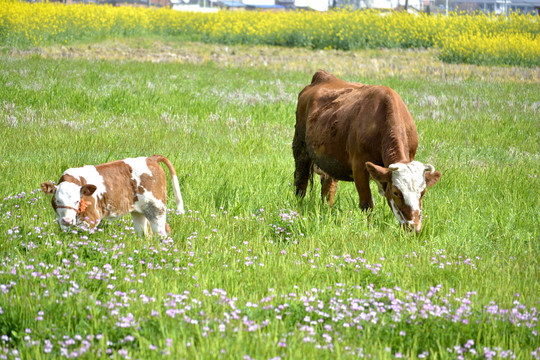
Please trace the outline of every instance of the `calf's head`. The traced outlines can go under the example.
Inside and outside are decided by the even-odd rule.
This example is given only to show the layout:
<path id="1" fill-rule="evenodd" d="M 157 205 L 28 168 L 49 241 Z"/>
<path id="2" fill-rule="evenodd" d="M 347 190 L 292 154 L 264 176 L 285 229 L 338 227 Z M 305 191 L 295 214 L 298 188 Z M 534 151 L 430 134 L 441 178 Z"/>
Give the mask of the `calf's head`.
<path id="1" fill-rule="evenodd" d="M 435 170 L 433 166 L 416 161 L 408 163 L 398 163 L 392 164 L 387 168 L 376 165 L 370 162 L 366 162 L 366 167 L 371 176 L 377 183 L 381 193 L 386 199 L 396 218 L 404 228 L 415 231 L 419 233 L 421 229 L 421 212 L 422 198 L 426 192 L 426 188 L 434 185 L 441 178 L 441 173 Z"/>
<path id="2" fill-rule="evenodd" d="M 96 186 L 89 184 L 81 186 L 68 181 L 63 181 L 57 187 L 51 182 L 45 182 L 41 184 L 41 188 L 44 193 L 52 195 L 52 205 L 57 215 L 57 220 L 62 230 L 67 230 L 70 226 L 83 224 L 90 227 L 95 226 L 98 219 L 96 210 L 94 200 L 91 196 L 96 190 Z"/>

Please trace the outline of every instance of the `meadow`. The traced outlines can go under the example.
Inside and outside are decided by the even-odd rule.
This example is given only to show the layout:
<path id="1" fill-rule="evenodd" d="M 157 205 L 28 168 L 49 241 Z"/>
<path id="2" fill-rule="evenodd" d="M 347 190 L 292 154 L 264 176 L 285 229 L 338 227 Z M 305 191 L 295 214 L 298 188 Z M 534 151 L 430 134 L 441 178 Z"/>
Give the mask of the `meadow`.
<path id="1" fill-rule="evenodd" d="M 430 50 L 381 50 L 339 51 L 180 42 L 173 38 L 134 37 L 100 42 L 23 49 L 3 47 L 0 56 L 0 299 L 0 357 L 12 359 L 70 358 L 155 359 L 266 359 L 329 358 L 531 359 L 540 357 L 538 314 L 540 288 L 539 205 L 539 69 L 445 64 Z M 416 159 L 433 164 L 443 175 L 441 181 L 428 191 L 424 201 L 424 228 L 419 237 L 404 233 L 373 184 L 375 209 L 369 221 L 359 209 L 354 184 L 341 182 L 332 209 L 320 201 L 318 181 L 301 204 L 295 197 L 292 185 L 294 166 L 291 148 L 297 94 L 321 67 L 347 80 L 390 86 L 400 93 L 416 121 L 421 141 Z M 41 181 L 57 181 L 66 168 L 155 153 L 166 155 L 176 167 L 187 212 L 183 216 L 169 211 L 170 236 L 164 239 L 136 237 L 130 217 L 100 225 L 95 231 L 60 232 L 49 198 L 38 189 Z M 175 207 L 169 181 L 169 208 Z"/>
<path id="2" fill-rule="evenodd" d="M 244 14 L 224 13 L 198 33 L 193 31 L 200 18 L 171 18 L 173 12 L 123 8 L 0 2 L 0 292 L 0 358 L 225 359 L 369 358 L 492 359 L 540 359 L 538 313 L 540 288 L 539 193 L 540 68 L 537 43 L 538 23 L 530 18 L 449 17 L 413 17 L 395 13 L 370 34 L 371 44 L 357 42 L 361 28 L 336 37 L 341 28 L 328 25 L 328 31 L 304 37 L 286 15 L 279 21 L 290 37 L 276 40 L 265 17 L 258 19 L 259 28 L 250 28 Z M 390 86 L 400 93 L 417 123 L 420 139 L 417 160 L 433 164 L 444 176 L 424 197 L 424 229 L 418 237 L 402 232 L 385 201 L 372 186 L 376 206 L 370 219 L 359 210 L 354 184 L 341 182 L 332 209 L 320 201 L 318 181 L 302 203 L 294 197 L 292 143 L 296 97 L 319 67 L 350 81 Z M 169 157 L 178 171 L 187 214 L 168 213 L 172 234 L 165 239 L 136 237 L 130 217 L 102 224 L 95 231 L 60 232 L 49 198 L 38 189 L 42 181 L 57 181 L 66 168 L 156 153 Z M 365 13 L 336 12 L 324 19 L 335 25 L 379 21 L 382 16 Z M 451 61 L 491 64 L 520 64 L 528 67 L 455 64 Z M 298 13 L 307 23 L 321 21 L 317 14 Z M 446 36 L 433 35 L 432 29 L 443 29 Z M 169 28 L 153 28 L 155 23 L 170 24 Z M 230 28 L 219 26 L 219 20 L 232 24 Z M 169 208 L 174 206 L 169 183 Z"/>

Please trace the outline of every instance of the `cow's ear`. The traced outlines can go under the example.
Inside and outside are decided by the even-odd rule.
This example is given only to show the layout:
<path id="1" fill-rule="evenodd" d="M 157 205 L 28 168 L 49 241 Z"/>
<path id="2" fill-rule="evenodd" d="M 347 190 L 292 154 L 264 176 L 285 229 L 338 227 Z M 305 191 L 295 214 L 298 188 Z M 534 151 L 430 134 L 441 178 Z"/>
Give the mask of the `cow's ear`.
<path id="1" fill-rule="evenodd" d="M 442 174 L 438 171 L 429 172 L 429 171 L 425 173 L 426 186 L 430 187 L 436 184 L 439 180 Z"/>
<path id="2" fill-rule="evenodd" d="M 91 184 L 87 184 L 82 186 L 80 191 L 81 195 L 90 196 L 95 192 L 97 188 L 96 186 Z"/>
<path id="3" fill-rule="evenodd" d="M 365 165 L 367 170 L 373 179 L 381 184 L 390 182 L 392 177 L 391 172 L 389 169 L 376 165 L 370 162 L 366 162 Z"/>
<path id="4" fill-rule="evenodd" d="M 51 182 L 44 182 L 42 183 L 41 184 L 41 188 L 44 193 L 50 195 L 55 193 L 56 191 L 56 186 Z"/>

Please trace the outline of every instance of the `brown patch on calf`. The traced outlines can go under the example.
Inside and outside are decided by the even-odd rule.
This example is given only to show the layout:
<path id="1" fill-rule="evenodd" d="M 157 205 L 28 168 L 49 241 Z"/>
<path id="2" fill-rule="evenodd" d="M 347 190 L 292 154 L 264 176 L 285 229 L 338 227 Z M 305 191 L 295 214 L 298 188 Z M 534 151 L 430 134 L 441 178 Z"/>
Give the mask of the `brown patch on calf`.
<path id="1" fill-rule="evenodd" d="M 133 210 L 134 199 L 133 194 L 134 191 L 132 177 L 133 176 L 131 167 L 122 160 L 110 162 L 105 164 L 97 165 L 96 169 L 103 178 L 106 191 L 99 200 L 97 205 L 102 217 L 114 215 L 121 216 L 127 214 Z"/>
<path id="2" fill-rule="evenodd" d="M 142 174 L 140 178 L 140 184 L 137 193 L 141 194 L 147 191 L 151 192 L 155 198 L 161 201 L 166 205 L 166 176 L 163 168 L 159 165 L 158 161 L 166 162 L 163 160 L 165 159 L 170 165 L 170 161 L 166 158 L 162 156 L 158 155 L 154 155 L 147 158 L 145 163 L 151 172 L 151 175 L 147 174 Z M 174 168 L 172 167 L 173 171 L 170 173 L 175 176 Z"/>
<path id="3" fill-rule="evenodd" d="M 165 192 L 166 178 L 165 173 L 159 164 L 154 163 L 149 165 L 150 170 L 152 171 L 152 175 L 144 174 L 140 176 L 141 182 L 139 189 L 139 191 L 142 186 L 143 191 L 148 191 L 152 193 L 155 198 L 165 203 L 166 199 L 166 190 Z"/>
<path id="4" fill-rule="evenodd" d="M 52 195 L 56 190 L 56 186 L 51 182 L 44 182 L 40 185 L 42 190 L 45 194 Z"/>
<path id="5" fill-rule="evenodd" d="M 79 186 L 81 186 L 87 184 L 86 179 L 83 177 L 80 178 L 80 180 L 73 176 L 68 174 L 63 174 L 60 179 L 58 183 L 59 184 L 65 181 L 73 183 Z"/>
<path id="6" fill-rule="evenodd" d="M 100 213 L 97 208 L 95 199 L 91 196 L 83 196 L 81 199 L 85 201 L 89 204 L 86 209 L 77 215 L 79 220 L 84 223 L 90 228 L 92 228 L 96 226 L 101 218 Z"/>
<path id="7" fill-rule="evenodd" d="M 441 174 L 439 171 L 435 171 L 432 173 L 428 171 L 428 172 L 425 173 L 426 184 L 428 188 L 436 184 L 439 180 L 441 176 Z"/>
<path id="8" fill-rule="evenodd" d="M 91 184 L 87 184 L 81 187 L 81 195 L 86 196 L 90 196 L 95 192 L 97 188 L 95 185 Z"/>

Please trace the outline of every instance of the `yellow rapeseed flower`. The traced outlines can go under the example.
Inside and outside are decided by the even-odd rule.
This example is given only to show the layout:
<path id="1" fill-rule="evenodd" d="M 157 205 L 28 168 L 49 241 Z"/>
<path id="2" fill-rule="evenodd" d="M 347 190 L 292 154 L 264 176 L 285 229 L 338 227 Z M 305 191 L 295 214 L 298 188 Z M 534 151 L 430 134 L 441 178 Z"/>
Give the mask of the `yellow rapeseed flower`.
<path id="1" fill-rule="evenodd" d="M 41 45 L 51 43 L 64 43 L 84 39 L 97 39 L 113 36 L 156 34 L 179 35 L 193 40 L 232 43 L 244 43 L 343 49 L 390 47 L 437 47 L 443 60 L 452 61 L 523 64 L 529 66 L 540 66 L 540 23 L 535 16 L 512 12 L 507 18 L 491 14 L 452 13 L 448 16 L 423 14 L 413 15 L 403 12 L 382 13 L 374 10 L 356 11 L 349 8 L 322 13 L 302 11 L 286 12 L 238 12 L 222 11 L 210 14 L 202 13 L 180 12 L 165 8 L 114 7 L 106 5 L 67 5 L 56 3 L 30 3 L 12 0 L 0 0 L 0 45 Z"/>

